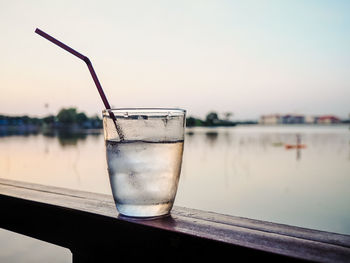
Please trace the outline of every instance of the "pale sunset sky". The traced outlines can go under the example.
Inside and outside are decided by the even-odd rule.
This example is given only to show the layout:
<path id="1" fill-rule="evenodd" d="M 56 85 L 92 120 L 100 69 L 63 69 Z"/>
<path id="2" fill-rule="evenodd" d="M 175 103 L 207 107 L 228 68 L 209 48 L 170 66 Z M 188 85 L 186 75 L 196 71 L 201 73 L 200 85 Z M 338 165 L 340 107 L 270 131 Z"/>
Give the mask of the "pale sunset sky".
<path id="1" fill-rule="evenodd" d="M 101 114 L 103 106 L 86 65 L 80 60 L 33 32 L 37 27 L 60 40 L 90 58 L 111 105 L 115 107 L 180 107 L 186 109 L 189 115 L 203 118 L 209 111 L 214 110 L 220 113 L 229 111 L 234 113 L 234 119 L 257 119 L 260 115 L 273 113 L 332 114 L 345 118 L 350 114 L 350 1 L 297 0 L 197 1 L 141 1 L 103 1 L 33 1 L 0 0 L 0 92 L 0 114 L 40 116 L 57 113 L 60 108 L 74 106 L 90 115 Z"/>

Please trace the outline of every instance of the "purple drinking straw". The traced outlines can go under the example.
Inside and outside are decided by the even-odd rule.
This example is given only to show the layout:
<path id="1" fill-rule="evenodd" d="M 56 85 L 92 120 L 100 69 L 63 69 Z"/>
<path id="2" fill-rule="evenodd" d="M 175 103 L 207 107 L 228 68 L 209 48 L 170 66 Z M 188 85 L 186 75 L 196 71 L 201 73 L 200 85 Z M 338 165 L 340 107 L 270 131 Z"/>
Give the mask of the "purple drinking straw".
<path id="1" fill-rule="evenodd" d="M 110 105 L 105 95 L 101 85 L 95 72 L 91 62 L 88 57 L 85 56 L 66 45 L 58 40 L 39 29 L 37 28 L 36 27 L 35 33 L 36 33 L 50 41 L 60 47 L 74 55 L 82 60 L 86 63 L 92 77 L 99 93 L 102 100 L 106 109 L 111 109 Z M 114 122 L 119 136 L 120 140 L 124 140 L 124 136 L 122 132 L 121 127 L 116 123 L 116 119 L 115 116 L 112 111 L 108 111 L 110 116 Z"/>

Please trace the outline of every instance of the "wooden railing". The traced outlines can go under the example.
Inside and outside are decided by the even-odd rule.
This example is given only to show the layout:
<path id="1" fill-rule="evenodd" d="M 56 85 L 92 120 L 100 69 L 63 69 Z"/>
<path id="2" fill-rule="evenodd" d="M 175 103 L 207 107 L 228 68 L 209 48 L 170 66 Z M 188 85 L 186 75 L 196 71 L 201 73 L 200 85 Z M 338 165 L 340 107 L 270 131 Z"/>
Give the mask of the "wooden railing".
<path id="1" fill-rule="evenodd" d="M 70 249 L 73 255 L 73 262 L 105 262 L 133 260 L 180 261 L 187 259 L 220 259 L 232 261 L 263 260 L 304 261 L 329 262 L 350 262 L 350 236 L 278 224 L 178 207 L 174 207 L 170 216 L 152 220 L 127 218 L 118 214 L 111 196 L 27 183 L 0 179 L 0 227 Z"/>

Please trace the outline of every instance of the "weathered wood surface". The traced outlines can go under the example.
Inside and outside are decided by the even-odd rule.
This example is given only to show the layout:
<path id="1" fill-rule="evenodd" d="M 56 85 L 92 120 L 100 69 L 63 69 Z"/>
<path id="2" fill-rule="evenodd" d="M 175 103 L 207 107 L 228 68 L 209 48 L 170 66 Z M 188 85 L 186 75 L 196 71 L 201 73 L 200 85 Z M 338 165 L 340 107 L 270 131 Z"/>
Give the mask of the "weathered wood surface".
<path id="1" fill-rule="evenodd" d="M 127 218 L 117 214 L 112 196 L 8 180 L 0 178 L 0 227 L 71 249 L 74 262 L 82 262 L 107 261 L 120 258 L 160 259 L 167 254 L 167 259 L 200 258 L 226 258 L 237 259 L 242 256 L 246 259 L 264 259 L 303 260 L 321 262 L 350 262 L 350 236 L 249 219 L 178 207 L 174 207 L 170 216 L 152 220 Z"/>

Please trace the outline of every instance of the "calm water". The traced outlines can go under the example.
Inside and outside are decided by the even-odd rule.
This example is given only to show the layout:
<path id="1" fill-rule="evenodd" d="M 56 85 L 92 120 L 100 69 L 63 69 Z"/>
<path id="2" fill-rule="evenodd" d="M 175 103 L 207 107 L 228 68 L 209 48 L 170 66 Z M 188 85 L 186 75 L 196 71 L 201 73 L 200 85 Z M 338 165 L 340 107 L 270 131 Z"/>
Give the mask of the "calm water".
<path id="1" fill-rule="evenodd" d="M 240 126 L 231 128 L 207 129 L 201 128 L 189 129 L 185 139 L 184 161 L 175 205 L 246 217 L 346 234 L 350 234 L 350 131 L 348 126 L 277 126 L 271 127 L 249 126 Z M 111 194 L 106 165 L 103 134 L 75 137 L 46 137 L 42 135 L 0 137 L 0 175 L 4 178 L 90 191 Z M 307 144 L 305 149 L 286 149 L 284 144 L 296 144 L 296 134 L 300 134 L 302 144 Z"/>

